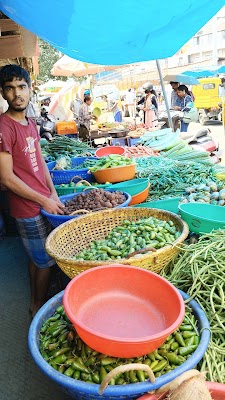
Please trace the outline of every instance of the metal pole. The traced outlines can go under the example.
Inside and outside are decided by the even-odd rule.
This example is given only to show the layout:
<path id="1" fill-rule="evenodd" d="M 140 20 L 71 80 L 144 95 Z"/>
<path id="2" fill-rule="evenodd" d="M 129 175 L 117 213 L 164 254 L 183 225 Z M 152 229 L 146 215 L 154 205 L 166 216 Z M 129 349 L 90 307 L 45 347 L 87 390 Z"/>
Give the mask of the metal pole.
<path id="1" fill-rule="evenodd" d="M 156 63 L 159 75 L 161 85 L 163 93 L 165 103 L 166 107 L 167 114 L 170 128 L 174 131 L 172 119 L 170 113 L 169 105 L 167 97 L 165 88 L 163 79 L 160 65 L 159 60 L 156 60 Z"/>

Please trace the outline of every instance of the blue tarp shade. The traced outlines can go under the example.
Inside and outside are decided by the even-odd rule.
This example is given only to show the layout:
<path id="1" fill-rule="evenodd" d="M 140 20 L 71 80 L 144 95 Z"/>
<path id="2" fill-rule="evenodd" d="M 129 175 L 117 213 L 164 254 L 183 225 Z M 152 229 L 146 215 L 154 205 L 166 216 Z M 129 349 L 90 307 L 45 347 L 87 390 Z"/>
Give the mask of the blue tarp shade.
<path id="1" fill-rule="evenodd" d="M 14 21 L 51 44 L 62 52 L 74 58 L 85 62 L 108 65 L 119 65 L 164 58 L 174 55 L 224 4 L 224 0 L 159 0 L 115 0 L 111 2 L 104 0 L 64 0 L 5 0 L 0 2 L 0 10 Z"/>
<path id="2" fill-rule="evenodd" d="M 184 74 L 193 77 L 198 78 L 215 76 L 219 74 L 225 73 L 225 66 L 217 66 L 217 67 L 210 69 L 211 68 L 207 69 L 203 67 L 202 69 L 189 70 L 184 72 Z"/>

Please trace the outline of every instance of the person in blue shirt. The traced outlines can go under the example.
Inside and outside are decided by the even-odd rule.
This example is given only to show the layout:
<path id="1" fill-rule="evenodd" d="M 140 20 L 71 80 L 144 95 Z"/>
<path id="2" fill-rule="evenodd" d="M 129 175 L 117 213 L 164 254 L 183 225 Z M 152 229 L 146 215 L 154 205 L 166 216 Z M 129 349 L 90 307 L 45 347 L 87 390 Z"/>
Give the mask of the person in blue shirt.
<path id="1" fill-rule="evenodd" d="M 193 102 L 191 94 L 188 89 L 186 85 L 180 85 L 177 90 L 178 98 L 176 102 L 176 106 L 174 106 L 174 110 L 181 111 L 185 111 L 186 108 L 190 108 L 193 107 Z M 189 123 L 186 123 L 181 120 L 181 132 L 187 132 Z"/>

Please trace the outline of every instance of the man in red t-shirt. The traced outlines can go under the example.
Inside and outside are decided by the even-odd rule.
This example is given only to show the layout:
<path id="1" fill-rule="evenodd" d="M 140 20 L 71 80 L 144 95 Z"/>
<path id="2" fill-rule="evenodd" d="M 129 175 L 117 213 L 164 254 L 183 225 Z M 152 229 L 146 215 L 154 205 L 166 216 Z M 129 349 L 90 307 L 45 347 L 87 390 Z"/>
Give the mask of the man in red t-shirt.
<path id="1" fill-rule="evenodd" d="M 50 267 L 55 264 L 54 260 L 49 257 L 45 250 L 45 241 L 52 228 L 47 220 L 40 213 L 41 206 L 46 211 L 53 214 L 63 214 L 62 210 L 63 206 L 58 197 L 53 184 L 46 164 L 42 156 L 39 141 L 39 136 L 34 122 L 30 119 L 26 117 L 26 108 L 29 102 L 31 93 L 31 82 L 28 73 L 22 67 L 15 65 L 5 65 L 0 71 L 0 84 L 2 95 L 8 103 L 9 107 L 7 111 L 0 116 L 0 177 L 1 183 L 9 190 L 9 195 L 10 213 L 16 220 L 18 228 L 21 238 L 30 258 L 29 269 L 31 281 L 31 310 L 33 317 L 46 300 L 46 296 L 50 275 Z"/>

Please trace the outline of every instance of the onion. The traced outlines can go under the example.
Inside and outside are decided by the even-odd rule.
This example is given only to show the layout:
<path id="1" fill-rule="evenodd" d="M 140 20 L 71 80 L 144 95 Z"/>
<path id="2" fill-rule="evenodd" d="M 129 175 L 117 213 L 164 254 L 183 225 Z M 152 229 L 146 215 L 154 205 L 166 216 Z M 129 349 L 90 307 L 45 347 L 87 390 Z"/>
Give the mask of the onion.
<path id="1" fill-rule="evenodd" d="M 225 189 L 221 189 L 223 190 L 220 190 L 219 195 L 219 199 L 221 200 L 225 200 Z"/>

